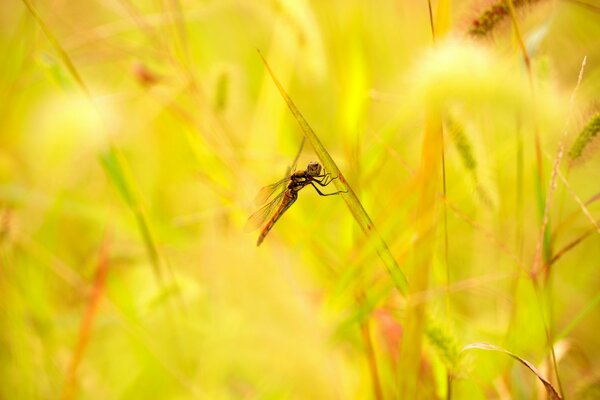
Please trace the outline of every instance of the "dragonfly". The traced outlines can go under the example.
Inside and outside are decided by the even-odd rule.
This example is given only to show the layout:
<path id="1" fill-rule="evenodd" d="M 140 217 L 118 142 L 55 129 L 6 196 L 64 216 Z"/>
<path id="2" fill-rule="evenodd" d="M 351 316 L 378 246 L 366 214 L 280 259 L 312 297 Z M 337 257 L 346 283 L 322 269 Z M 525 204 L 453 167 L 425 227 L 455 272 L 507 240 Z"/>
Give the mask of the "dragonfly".
<path id="1" fill-rule="evenodd" d="M 257 246 L 260 246 L 274 225 L 298 198 L 298 192 L 305 187 L 311 185 L 320 196 L 330 196 L 348 192 L 346 191 L 338 191 L 331 193 L 322 193 L 318 186 L 325 187 L 338 177 L 332 177 L 330 173 L 326 173 L 321 165 L 317 162 L 309 162 L 305 170 L 294 171 L 304 144 L 304 138 L 294 161 L 287 171 L 284 178 L 270 185 L 263 187 L 259 192 L 257 196 L 257 202 L 265 204 L 247 220 L 245 231 L 250 231 L 262 227 L 257 242 Z"/>

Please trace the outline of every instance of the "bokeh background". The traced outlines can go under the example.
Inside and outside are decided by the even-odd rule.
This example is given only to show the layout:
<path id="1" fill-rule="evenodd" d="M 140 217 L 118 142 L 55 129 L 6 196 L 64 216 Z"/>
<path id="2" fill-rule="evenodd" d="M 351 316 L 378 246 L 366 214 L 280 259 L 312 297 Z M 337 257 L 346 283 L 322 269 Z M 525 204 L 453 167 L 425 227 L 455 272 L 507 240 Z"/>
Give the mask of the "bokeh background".
<path id="1" fill-rule="evenodd" d="M 449 33 L 433 42 L 428 2 L 411 1 L 209 0 L 2 1 L 0 16 L 0 399 L 278 399 L 400 398 L 409 380 L 422 398 L 448 398 L 448 375 L 453 377 L 453 398 L 546 398 L 535 374 L 500 352 L 458 351 L 469 343 L 488 342 L 525 358 L 569 398 L 597 398 L 600 388 L 600 227 L 600 165 L 594 128 L 581 157 L 568 152 L 600 107 L 600 5 L 595 1 L 514 1 L 520 34 L 516 34 L 507 15 L 480 35 L 472 33 L 494 1 L 454 1 L 448 9 Z M 308 187 L 258 249 L 255 245 L 258 232 L 244 232 L 245 219 L 260 207 L 253 199 L 261 187 L 281 179 L 299 149 L 303 134 L 262 65 L 258 48 L 347 178 L 410 284 L 420 276 L 414 262 L 415 243 L 426 241 L 430 250 L 426 289 L 401 294 L 340 197 L 321 197 Z M 426 239 L 417 235 L 426 143 L 424 136 L 431 107 L 440 110 L 444 131 L 443 181 L 440 157 L 433 222 Z M 427 305 L 427 322 L 416 370 L 403 370 L 401 348 L 407 320 L 417 305 Z M 299 159 L 299 169 L 318 157 L 307 143 Z M 560 383 L 550 363 L 549 342 L 554 343 Z M 518 39 L 522 38 L 532 63 L 528 71 Z M 432 3 L 434 21 L 445 12 Z M 575 92 L 584 56 L 588 61 Z M 559 167 L 554 167 L 559 149 L 564 149 Z"/>

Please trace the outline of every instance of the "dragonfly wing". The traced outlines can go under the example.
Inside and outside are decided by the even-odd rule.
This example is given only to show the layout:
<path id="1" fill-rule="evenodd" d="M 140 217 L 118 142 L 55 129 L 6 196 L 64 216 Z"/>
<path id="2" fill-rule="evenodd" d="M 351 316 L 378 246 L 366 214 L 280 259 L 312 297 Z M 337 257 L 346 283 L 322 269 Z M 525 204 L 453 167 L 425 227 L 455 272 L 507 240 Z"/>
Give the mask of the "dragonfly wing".
<path id="1" fill-rule="evenodd" d="M 273 195 L 278 192 L 283 192 L 285 188 L 290 180 L 289 175 L 279 181 L 267 186 L 261 188 L 255 198 L 255 204 L 260 205 L 269 202 Z"/>
<path id="2" fill-rule="evenodd" d="M 300 156 L 302 152 L 303 148 L 306 138 L 307 137 L 303 136 L 301 144 L 295 158 L 293 162 L 288 168 L 286 173 L 286 177 L 290 175 L 294 172 L 298 162 Z"/>
<path id="3" fill-rule="evenodd" d="M 305 142 L 305 137 L 303 137 L 300 147 L 292 164 L 288 168 L 284 177 L 280 180 L 270 185 L 263 187 L 259 192 L 255 198 L 255 204 L 259 205 L 267 203 L 275 193 L 279 192 L 284 190 L 284 188 L 290 180 L 290 175 L 294 172 Z"/>
<path id="4" fill-rule="evenodd" d="M 286 191 L 283 191 L 280 193 L 270 201 L 253 214 L 250 217 L 247 221 L 243 231 L 248 232 L 255 230 L 259 228 L 274 214 L 282 200 Z"/>
<path id="5" fill-rule="evenodd" d="M 250 217 L 247 222 L 244 229 L 246 231 L 251 231 L 259 228 L 264 225 L 266 221 L 273 217 L 279 206 L 283 200 L 285 192 L 285 188 L 291 179 L 291 174 L 294 172 L 305 142 L 306 137 L 303 137 L 300 147 L 293 162 L 288 168 L 284 178 L 279 181 L 264 187 L 260 190 L 255 199 L 255 203 L 260 204 L 267 203 Z M 282 209 L 276 219 L 280 217 L 294 202 L 295 197 Z M 275 193 L 279 193 L 274 197 Z"/>

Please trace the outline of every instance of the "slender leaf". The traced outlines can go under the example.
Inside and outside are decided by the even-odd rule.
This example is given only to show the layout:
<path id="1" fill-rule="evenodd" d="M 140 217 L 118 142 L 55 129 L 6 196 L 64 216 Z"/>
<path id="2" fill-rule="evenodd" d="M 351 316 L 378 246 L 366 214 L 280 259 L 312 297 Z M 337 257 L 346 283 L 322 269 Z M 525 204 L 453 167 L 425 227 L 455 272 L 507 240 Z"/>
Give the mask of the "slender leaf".
<path id="1" fill-rule="evenodd" d="M 155 273 L 158 280 L 162 281 L 158 250 L 149 225 L 147 218 L 131 184 L 126 173 L 126 169 L 120 153 L 116 147 L 110 146 L 106 152 L 101 155 L 101 162 L 108 176 L 123 198 L 134 215 Z"/>
<path id="2" fill-rule="evenodd" d="M 562 399 L 558 393 L 549 381 L 535 368 L 533 364 L 521 357 L 507 350 L 495 345 L 484 343 L 478 342 L 480 343 L 472 343 L 463 347 L 461 352 L 465 352 L 467 350 L 475 349 L 498 352 L 506 354 L 518 361 L 534 373 L 544 386 L 546 390 L 549 399 L 554 400 L 560 400 Z"/>
<path id="3" fill-rule="evenodd" d="M 573 331 L 575 327 L 579 325 L 584 318 L 590 314 L 600 303 L 600 292 L 598 292 L 594 298 L 589 302 L 587 306 L 580 311 L 571 321 L 554 339 L 555 343 L 559 341 L 569 335 Z"/>
<path id="4" fill-rule="evenodd" d="M 75 67 L 70 57 L 60 44 L 58 40 L 43 20 L 30 0 L 22 0 L 25 5 L 32 16 L 36 21 L 54 48 L 72 76 L 86 95 L 90 96 L 90 93 L 79 73 Z"/>

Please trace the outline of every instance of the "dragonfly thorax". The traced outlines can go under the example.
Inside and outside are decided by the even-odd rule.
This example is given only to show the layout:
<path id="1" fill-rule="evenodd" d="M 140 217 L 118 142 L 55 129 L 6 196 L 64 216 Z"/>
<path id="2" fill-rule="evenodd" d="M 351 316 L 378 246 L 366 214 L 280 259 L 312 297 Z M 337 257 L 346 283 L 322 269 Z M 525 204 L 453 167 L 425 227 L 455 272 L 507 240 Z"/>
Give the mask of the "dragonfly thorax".
<path id="1" fill-rule="evenodd" d="M 312 176 L 319 176 L 321 172 L 321 165 L 317 162 L 312 161 L 308 163 L 306 171 L 307 175 Z"/>

